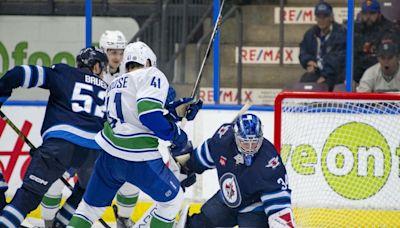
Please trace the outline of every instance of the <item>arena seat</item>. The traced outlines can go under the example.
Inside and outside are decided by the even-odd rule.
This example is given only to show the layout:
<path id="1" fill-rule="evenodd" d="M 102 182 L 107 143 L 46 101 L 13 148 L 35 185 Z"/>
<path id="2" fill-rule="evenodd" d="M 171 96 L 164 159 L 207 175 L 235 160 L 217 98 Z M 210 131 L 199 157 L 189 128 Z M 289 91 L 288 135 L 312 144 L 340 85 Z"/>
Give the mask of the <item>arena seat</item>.
<path id="1" fill-rule="evenodd" d="M 324 83 L 318 84 L 320 83 L 310 82 L 296 82 L 298 83 L 294 83 L 286 85 L 283 89 L 285 91 L 307 91 L 312 92 L 310 91 L 324 92 L 328 91 L 328 85 Z"/>
<path id="2" fill-rule="evenodd" d="M 398 0 L 381 0 L 381 13 L 388 19 L 394 22 L 400 22 L 400 1 Z"/>

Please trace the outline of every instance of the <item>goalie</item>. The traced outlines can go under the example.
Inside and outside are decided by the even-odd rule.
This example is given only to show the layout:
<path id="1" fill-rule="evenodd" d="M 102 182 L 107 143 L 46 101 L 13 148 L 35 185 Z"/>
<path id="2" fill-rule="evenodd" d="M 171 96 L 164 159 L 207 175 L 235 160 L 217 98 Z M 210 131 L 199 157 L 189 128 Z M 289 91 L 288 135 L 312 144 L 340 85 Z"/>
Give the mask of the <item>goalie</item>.
<path id="1" fill-rule="evenodd" d="M 178 157 L 189 152 L 191 156 L 183 168 L 189 173 L 194 172 L 199 174 L 208 169 L 217 168 L 220 190 L 203 205 L 200 214 L 196 214 L 187 217 L 186 227 L 232 227 L 237 225 L 241 227 L 263 227 L 286 228 L 295 227 L 291 205 L 291 192 L 289 188 L 286 170 L 279 155 L 273 145 L 263 137 L 261 120 L 254 114 L 245 114 L 238 117 L 234 123 L 224 124 L 217 130 L 213 137 L 207 140 L 195 150 L 191 149 L 174 154 Z"/>

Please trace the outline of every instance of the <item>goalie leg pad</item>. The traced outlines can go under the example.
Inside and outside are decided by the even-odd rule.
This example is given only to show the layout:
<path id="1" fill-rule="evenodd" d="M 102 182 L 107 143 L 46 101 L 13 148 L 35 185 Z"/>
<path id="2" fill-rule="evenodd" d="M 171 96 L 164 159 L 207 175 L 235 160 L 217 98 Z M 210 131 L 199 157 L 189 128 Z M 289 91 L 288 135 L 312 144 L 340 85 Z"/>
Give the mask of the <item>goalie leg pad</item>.
<path id="1" fill-rule="evenodd" d="M 293 213 L 291 209 L 290 208 L 286 208 L 284 209 L 279 211 L 275 213 L 270 215 L 268 219 L 268 223 L 270 228 L 293 228 L 297 225 L 295 225 Z"/>

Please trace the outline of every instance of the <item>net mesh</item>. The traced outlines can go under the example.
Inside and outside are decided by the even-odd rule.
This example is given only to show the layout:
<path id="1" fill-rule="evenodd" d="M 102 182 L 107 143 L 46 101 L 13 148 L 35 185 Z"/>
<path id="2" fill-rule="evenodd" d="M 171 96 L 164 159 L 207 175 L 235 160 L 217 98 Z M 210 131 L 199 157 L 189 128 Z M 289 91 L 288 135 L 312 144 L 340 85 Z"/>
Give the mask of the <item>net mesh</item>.
<path id="1" fill-rule="evenodd" d="M 354 99 L 348 100 L 329 98 L 283 98 L 281 109 L 275 110 L 280 116 L 281 155 L 287 167 L 290 185 L 292 189 L 292 200 L 296 222 L 299 227 L 400 227 L 400 174 L 399 170 L 400 142 L 400 100 L 362 100 Z"/>

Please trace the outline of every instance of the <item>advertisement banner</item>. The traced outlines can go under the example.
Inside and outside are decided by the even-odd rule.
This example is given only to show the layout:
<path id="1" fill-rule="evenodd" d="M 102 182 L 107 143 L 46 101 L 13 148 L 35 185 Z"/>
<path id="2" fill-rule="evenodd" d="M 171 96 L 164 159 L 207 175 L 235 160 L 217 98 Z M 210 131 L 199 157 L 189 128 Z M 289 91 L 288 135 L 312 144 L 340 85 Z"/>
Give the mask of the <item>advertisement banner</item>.
<path id="1" fill-rule="evenodd" d="M 242 56 L 241 54 L 243 64 L 280 64 L 280 47 L 261 47 L 243 46 L 242 49 Z M 299 64 L 299 58 L 298 60 L 299 52 L 299 47 L 284 47 L 283 55 L 283 64 Z M 238 47 L 236 47 L 235 52 L 235 62 L 238 63 Z"/>
<path id="2" fill-rule="evenodd" d="M 284 23 L 287 24 L 315 24 L 315 22 L 314 7 L 285 7 L 284 10 Z M 336 22 L 340 23 L 340 24 L 347 20 L 347 8 L 345 7 L 334 7 L 333 10 L 334 17 Z M 274 23 L 279 25 L 280 21 L 280 9 L 279 7 L 275 7 L 274 12 Z M 360 10 L 361 10 L 358 6 L 357 8 L 356 6 L 354 16 L 355 14 L 355 19 Z"/>
<path id="3" fill-rule="evenodd" d="M 75 59 L 77 52 L 85 46 L 85 17 L 67 16 L 69 17 L 59 16 L 0 16 L 0 77 L 9 69 L 15 66 L 25 64 L 49 66 L 56 63 L 66 63 L 75 67 Z M 125 17 L 93 17 L 92 22 L 92 31 L 93 43 L 97 44 L 102 33 L 106 30 L 118 30 L 122 31 L 128 41 L 139 29 L 139 25 L 133 18 Z"/>
<path id="4" fill-rule="evenodd" d="M 242 88 L 242 93 L 241 95 L 242 99 L 242 103 L 249 101 L 256 105 L 273 105 L 275 98 L 278 93 L 282 91 L 281 89 L 273 89 L 251 88 Z M 237 88 L 220 88 L 220 97 L 219 104 L 238 104 L 238 92 Z M 207 104 L 215 104 L 213 96 L 214 94 L 214 89 L 210 87 L 201 87 L 199 93 L 199 98 L 203 100 Z"/>

